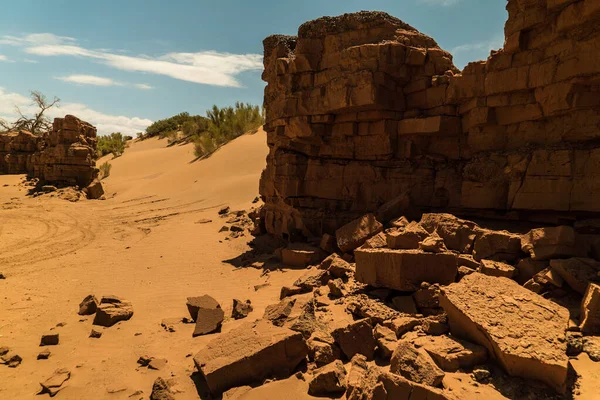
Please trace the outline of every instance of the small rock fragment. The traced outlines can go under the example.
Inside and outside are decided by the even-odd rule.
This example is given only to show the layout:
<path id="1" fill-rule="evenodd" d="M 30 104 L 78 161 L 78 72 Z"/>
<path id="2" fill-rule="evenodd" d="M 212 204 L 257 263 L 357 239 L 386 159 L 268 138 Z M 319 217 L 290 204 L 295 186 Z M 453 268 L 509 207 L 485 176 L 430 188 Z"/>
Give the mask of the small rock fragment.
<path id="1" fill-rule="evenodd" d="M 52 353 L 48 350 L 43 350 L 45 351 L 40 352 L 37 357 L 37 360 L 45 360 L 49 358 L 51 354 Z"/>
<path id="2" fill-rule="evenodd" d="M 250 300 L 242 301 L 237 299 L 233 299 L 233 303 L 232 316 L 235 320 L 241 319 L 247 317 L 249 313 L 253 311 L 253 307 Z"/>
<path id="3" fill-rule="evenodd" d="M 81 315 L 91 315 L 96 313 L 98 304 L 99 304 L 98 301 L 94 295 L 87 295 L 79 305 L 79 309 L 78 314 Z"/>
<path id="4" fill-rule="evenodd" d="M 100 338 L 102 336 L 102 332 L 92 329 L 89 336 L 91 338 Z"/>
<path id="5" fill-rule="evenodd" d="M 59 334 L 57 333 L 52 333 L 48 334 L 42 335 L 41 339 L 40 346 L 49 346 L 58 345 L 59 343 Z"/>

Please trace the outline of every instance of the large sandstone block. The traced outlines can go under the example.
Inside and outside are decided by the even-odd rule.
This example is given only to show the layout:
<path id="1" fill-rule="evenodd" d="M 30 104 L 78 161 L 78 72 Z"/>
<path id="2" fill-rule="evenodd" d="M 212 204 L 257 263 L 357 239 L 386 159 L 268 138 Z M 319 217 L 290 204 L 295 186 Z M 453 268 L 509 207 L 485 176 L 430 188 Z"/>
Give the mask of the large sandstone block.
<path id="1" fill-rule="evenodd" d="M 364 244 L 368 239 L 382 231 L 383 226 L 376 218 L 374 214 L 368 214 L 360 218 L 350 222 L 337 230 L 336 233 L 337 245 L 342 252 L 350 252 Z"/>
<path id="2" fill-rule="evenodd" d="M 454 282 L 458 267 L 457 255 L 449 252 L 441 253 L 427 253 L 420 250 L 363 249 L 355 250 L 356 270 L 355 277 L 357 281 L 376 287 L 384 287 L 402 291 L 416 291 L 422 282 L 439 283 L 445 285 Z"/>
<path id="3" fill-rule="evenodd" d="M 425 228 L 430 233 L 437 232 L 437 234 L 443 238 L 446 245 L 449 249 L 458 251 L 462 253 L 471 253 L 473 248 L 473 244 L 476 236 L 475 231 L 478 225 L 471 221 L 461 219 L 451 214 L 443 214 L 427 213 L 423 215 L 419 224 Z"/>
<path id="4" fill-rule="evenodd" d="M 231 331 L 220 335 L 210 342 L 194 356 L 195 365 L 204 377 L 211 393 L 218 394 L 232 387 L 241 386 L 253 383 L 259 383 L 268 377 L 277 376 L 285 376 L 291 374 L 298 364 L 307 356 L 308 348 L 301 334 L 285 328 L 277 327 L 265 321 L 259 321 L 254 323 L 246 323 Z"/>
<path id="5" fill-rule="evenodd" d="M 521 237 L 521 247 L 523 251 L 530 254 L 533 260 L 546 260 L 554 258 L 559 258 L 568 257 L 576 255 L 576 241 L 575 232 L 572 227 L 566 226 L 533 229 Z"/>
<path id="6" fill-rule="evenodd" d="M 466 276 L 460 281 L 442 289 L 440 304 L 447 313 L 450 326 L 453 335 L 467 339 L 486 347 L 490 356 L 494 359 L 506 370 L 509 375 L 541 380 L 562 394 L 566 389 L 568 359 L 566 352 L 565 332 L 569 321 L 569 314 L 568 310 L 522 287 L 512 280 L 475 273 Z"/>
<path id="7" fill-rule="evenodd" d="M 600 281 L 600 262 L 586 258 L 572 258 L 570 259 L 558 259 L 550 261 L 550 267 L 564 279 L 571 288 L 583 295 L 586 293 L 589 284 L 591 283 Z"/>

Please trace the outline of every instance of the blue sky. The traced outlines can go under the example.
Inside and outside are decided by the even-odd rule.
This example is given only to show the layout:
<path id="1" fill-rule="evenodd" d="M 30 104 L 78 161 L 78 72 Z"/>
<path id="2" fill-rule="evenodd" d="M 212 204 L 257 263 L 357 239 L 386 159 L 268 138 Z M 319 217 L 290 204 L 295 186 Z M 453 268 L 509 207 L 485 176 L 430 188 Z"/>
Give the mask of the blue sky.
<path id="1" fill-rule="evenodd" d="M 262 40 L 272 33 L 294 34 L 303 22 L 325 15 L 335 15 L 362 10 L 382 10 L 401 19 L 437 40 L 441 47 L 454 53 L 456 65 L 461 69 L 467 62 L 487 58 L 490 50 L 502 47 L 503 29 L 506 18 L 505 1 L 489 0 L 253 0 L 104 0 L 100 1 L 74 0 L 20 0 L 8 2 L 0 16 L 0 118 L 11 119 L 14 103 L 27 110 L 29 90 L 40 90 L 49 97 L 59 96 L 63 103 L 57 115 L 72 113 L 97 125 L 101 134 L 119 131 L 130 134 L 143 130 L 150 122 L 184 111 L 202 115 L 214 104 L 225 106 L 240 101 L 261 104 L 264 85 L 260 78 L 262 70 Z"/>

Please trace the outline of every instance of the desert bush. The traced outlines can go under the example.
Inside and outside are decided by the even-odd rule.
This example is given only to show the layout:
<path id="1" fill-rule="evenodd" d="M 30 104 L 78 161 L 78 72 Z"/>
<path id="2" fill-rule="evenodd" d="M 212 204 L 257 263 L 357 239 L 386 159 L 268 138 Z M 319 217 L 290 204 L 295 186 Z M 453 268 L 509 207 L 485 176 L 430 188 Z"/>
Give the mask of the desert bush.
<path id="1" fill-rule="evenodd" d="M 192 135 L 206 130 L 208 126 L 208 119 L 199 115 L 191 116 L 187 112 L 183 112 L 172 117 L 154 122 L 146 129 L 146 133 L 143 138 L 155 137 L 156 136 L 163 138 L 168 137 L 170 132 L 174 131 L 183 130 L 184 124 L 191 123 L 197 126 L 196 131 L 192 133 Z"/>
<path id="2" fill-rule="evenodd" d="M 100 172 L 100 179 L 104 179 L 108 177 L 112 168 L 112 164 L 111 164 L 107 162 L 102 163 L 99 168 Z"/>
<path id="3" fill-rule="evenodd" d="M 216 150 L 218 146 L 214 139 L 207 133 L 202 134 L 197 136 L 194 141 L 194 152 L 197 157 L 201 157 L 212 153 Z"/>
<path id="4" fill-rule="evenodd" d="M 127 142 L 126 138 L 120 132 L 116 132 L 106 136 L 101 136 L 98 138 L 97 149 L 99 157 L 112 153 L 115 158 L 121 156 L 125 150 Z"/>

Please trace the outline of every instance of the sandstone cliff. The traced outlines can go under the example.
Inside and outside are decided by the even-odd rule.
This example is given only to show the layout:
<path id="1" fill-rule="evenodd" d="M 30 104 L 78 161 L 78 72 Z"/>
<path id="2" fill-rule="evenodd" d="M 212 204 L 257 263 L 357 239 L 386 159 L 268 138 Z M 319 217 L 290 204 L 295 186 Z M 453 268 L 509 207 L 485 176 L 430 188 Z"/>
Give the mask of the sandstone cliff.
<path id="1" fill-rule="evenodd" d="M 55 118 L 52 131 L 40 136 L 24 131 L 0 134 L 0 173 L 9 174 L 26 174 L 32 178 L 39 178 L 42 182 L 63 185 L 77 185 L 83 188 L 89 185 L 98 175 L 98 171 L 95 166 L 96 156 L 96 128 L 90 124 L 70 115 L 63 118 Z"/>
<path id="2" fill-rule="evenodd" d="M 457 212 L 490 210 L 499 214 L 509 211 L 542 212 L 574 218 L 580 213 L 600 212 L 600 203 L 596 198 L 600 158 L 600 58 L 600 3 L 594 0 L 508 0 L 505 47 L 484 61 L 469 64 L 461 73 L 453 64 L 451 54 L 439 48 L 434 40 L 401 21 L 384 13 L 366 12 L 321 18 L 301 25 L 297 37 L 275 35 L 265 39 L 264 75 L 269 154 L 259 190 L 265 201 L 265 222 L 268 233 L 310 236 L 333 232 L 344 223 L 405 194 L 419 210 L 442 209 Z"/>

